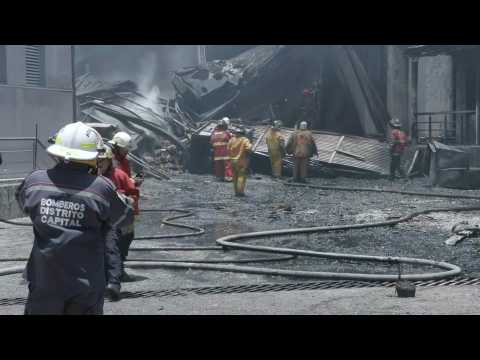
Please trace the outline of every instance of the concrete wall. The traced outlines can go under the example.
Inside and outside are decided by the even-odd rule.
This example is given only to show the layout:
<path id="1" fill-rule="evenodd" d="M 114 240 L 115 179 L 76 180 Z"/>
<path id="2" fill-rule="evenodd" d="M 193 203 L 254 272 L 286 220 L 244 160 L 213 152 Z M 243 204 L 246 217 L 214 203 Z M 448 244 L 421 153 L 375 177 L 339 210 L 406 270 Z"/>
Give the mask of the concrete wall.
<path id="1" fill-rule="evenodd" d="M 45 50 L 46 80 L 46 87 L 48 88 L 70 90 L 72 89 L 72 80 L 71 57 L 71 45 L 58 45 L 56 46 L 47 46 Z"/>
<path id="2" fill-rule="evenodd" d="M 46 46 L 45 55 L 46 87 L 26 86 L 25 77 L 25 50 L 23 45 L 8 46 L 7 47 L 7 84 L 0 84 L 0 113 L 1 137 L 35 136 L 34 126 L 37 122 L 39 126 L 39 134 L 41 141 L 45 142 L 47 138 L 63 124 L 71 122 L 73 118 L 73 94 L 72 90 L 71 53 L 69 45 Z"/>
<path id="3" fill-rule="evenodd" d="M 35 135 L 35 123 L 37 123 L 39 128 L 39 138 L 44 143 L 53 132 L 63 125 L 72 121 L 72 102 L 73 100 L 71 91 L 63 90 L 56 90 L 27 87 L 16 87 L 0 85 L 0 109 L 1 137 L 29 137 Z"/>
<path id="4" fill-rule="evenodd" d="M 417 91 L 418 97 L 418 112 L 428 112 L 453 111 L 453 73 L 452 58 L 449 56 L 436 56 L 434 57 L 428 57 L 420 58 L 418 68 L 418 87 Z"/>

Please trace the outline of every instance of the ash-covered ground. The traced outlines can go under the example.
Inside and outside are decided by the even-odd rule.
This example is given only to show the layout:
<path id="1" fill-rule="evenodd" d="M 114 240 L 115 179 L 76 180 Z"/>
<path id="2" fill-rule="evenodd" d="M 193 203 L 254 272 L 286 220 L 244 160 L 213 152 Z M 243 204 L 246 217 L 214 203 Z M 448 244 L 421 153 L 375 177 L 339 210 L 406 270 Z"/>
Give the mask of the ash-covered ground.
<path id="1" fill-rule="evenodd" d="M 233 184 L 218 182 L 211 176 L 205 175 L 180 174 L 169 181 L 146 180 L 142 188 L 141 209 L 190 209 L 195 212 L 193 216 L 175 221 L 204 228 L 207 233 L 197 237 L 173 239 L 134 241 L 131 247 L 170 246 L 216 246 L 215 240 L 224 235 L 255 231 L 304 227 L 369 223 L 398 217 L 424 209 L 479 205 L 479 201 L 471 200 L 432 198 L 383 193 L 331 191 L 291 187 L 264 175 L 254 175 L 247 180 L 246 198 L 233 197 Z M 262 239 L 251 243 L 290 248 L 342 253 L 414 257 L 448 262 L 460 266 L 465 276 L 480 276 L 480 240 L 475 238 L 468 239 L 453 247 L 444 244 L 453 225 L 461 221 L 468 221 L 472 224 L 480 224 L 480 211 L 464 213 L 433 213 L 393 227 L 327 233 L 315 235 Z M 183 269 L 136 269 L 130 271 L 138 277 L 139 281 L 123 284 L 122 291 L 129 292 L 209 286 L 308 281 L 314 280 L 284 277 Z M 332 272 L 397 273 L 397 267 L 374 263 L 348 262 L 300 257 L 289 261 L 240 264 L 249 266 Z M 428 188 L 426 179 L 415 179 L 409 182 L 400 181 L 342 178 L 328 179 L 310 179 L 310 184 L 352 187 L 362 187 L 449 194 L 480 196 L 480 191 L 468 191 Z M 175 259 L 179 260 L 218 259 L 243 259 L 270 255 L 241 251 L 217 251 L 171 252 L 131 251 L 128 259 Z M 33 236 L 31 229 L 1 224 L 0 238 L 1 257 L 28 257 Z M 183 233 L 190 230 L 161 226 L 161 219 L 170 214 L 144 213 L 137 218 L 136 236 Z M 0 300 L 26 297 L 26 287 L 19 274 L 0 277 Z M 125 299 L 106 308 L 106 313 L 135 313 L 135 299 Z M 436 272 L 440 269 L 404 266 L 403 272 L 408 273 Z M 0 313 L 16 313 L 22 312 L 18 306 L 0 307 Z M 0 263 L 0 267 L 18 265 L 22 263 Z M 146 313 L 155 313 L 157 309 L 142 309 Z"/>
<path id="2" fill-rule="evenodd" d="M 232 184 L 216 182 L 211 176 L 182 175 L 169 182 L 147 182 L 143 192 L 146 198 L 142 202 L 144 208 L 187 208 L 195 211 L 195 216 L 178 221 L 205 228 L 207 233 L 202 237 L 171 241 L 161 241 L 165 244 L 215 245 L 215 239 L 228 234 L 254 231 L 303 227 L 339 225 L 374 222 L 395 218 L 423 209 L 468 206 L 476 205 L 479 201 L 471 200 L 431 198 L 382 193 L 342 192 L 290 187 L 267 176 L 255 176 L 248 180 L 246 199 L 233 197 Z M 480 212 L 462 213 L 436 213 L 418 217 L 410 222 L 391 227 L 303 236 L 287 237 L 256 240 L 251 243 L 328 252 L 415 257 L 450 262 L 463 268 L 465 275 L 477 276 L 480 272 L 479 242 L 475 239 L 468 239 L 453 248 L 444 244 L 453 225 L 461 221 L 468 221 L 472 224 L 480 224 Z M 415 179 L 409 182 L 399 181 L 342 178 L 330 179 L 310 179 L 311 185 L 323 185 L 378 188 L 434 193 L 480 195 L 480 191 L 465 191 L 429 188 L 425 179 Z M 299 258 L 290 261 L 252 265 L 305 270 L 344 272 L 367 272 L 396 273 L 396 267 L 367 263 L 342 262 L 309 258 Z M 158 221 L 158 214 L 141 215 L 137 230 L 139 235 L 151 234 Z M 404 271 L 426 272 L 432 270 L 425 268 L 410 269 L 406 266 Z M 252 256 L 252 253 L 233 252 L 240 258 Z M 161 232 L 181 232 L 181 230 L 164 227 Z M 209 257 L 223 257 L 222 253 L 210 253 Z M 137 257 L 140 253 L 132 252 L 131 258 Z"/>

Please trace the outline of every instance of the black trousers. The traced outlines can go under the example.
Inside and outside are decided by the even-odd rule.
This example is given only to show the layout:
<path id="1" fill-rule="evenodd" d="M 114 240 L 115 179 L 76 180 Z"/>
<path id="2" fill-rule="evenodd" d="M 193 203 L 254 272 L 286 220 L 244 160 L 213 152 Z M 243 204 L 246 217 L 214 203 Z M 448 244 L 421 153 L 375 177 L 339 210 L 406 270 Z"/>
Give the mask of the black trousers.
<path id="1" fill-rule="evenodd" d="M 24 314 L 27 315 L 103 315 L 104 299 L 104 291 L 96 291 L 81 293 L 68 299 L 61 298 L 53 292 L 48 293 L 44 293 L 34 290 L 29 292 Z"/>
<path id="2" fill-rule="evenodd" d="M 397 170 L 400 175 L 400 176 L 405 178 L 406 176 L 405 172 L 402 167 L 401 164 L 402 155 L 400 154 L 391 154 L 390 174 L 390 179 L 395 179 L 395 177 Z"/>
<path id="3" fill-rule="evenodd" d="M 134 238 L 134 231 L 130 233 L 119 236 L 119 242 L 118 246 L 120 251 L 121 258 L 123 263 L 126 259 L 128 257 L 129 249 Z"/>

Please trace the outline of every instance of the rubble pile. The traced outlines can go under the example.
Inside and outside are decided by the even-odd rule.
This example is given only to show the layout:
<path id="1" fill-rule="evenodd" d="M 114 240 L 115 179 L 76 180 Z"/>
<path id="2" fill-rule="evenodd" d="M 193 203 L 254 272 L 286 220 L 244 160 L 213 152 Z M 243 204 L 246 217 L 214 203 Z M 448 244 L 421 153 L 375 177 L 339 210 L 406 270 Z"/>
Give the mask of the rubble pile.
<path id="1" fill-rule="evenodd" d="M 312 174 L 325 174 L 325 168 L 336 172 L 387 175 L 388 171 L 388 147 L 384 140 L 386 123 L 389 117 L 359 59 L 352 48 L 347 46 L 313 46 L 261 45 L 248 50 L 233 58 L 226 60 L 215 60 L 196 66 L 184 68 L 175 72 L 172 82 L 175 92 L 175 99 L 164 99 L 155 88 L 147 93 L 141 93 L 133 81 L 109 83 L 96 79 L 90 73 L 77 78 L 77 95 L 80 106 L 81 121 L 92 123 L 98 128 L 108 124 L 119 130 L 133 134 L 134 149 L 131 157 L 138 166 L 145 167 L 161 178 L 185 168 L 194 173 L 206 173 L 212 170 L 210 137 L 219 119 L 225 116 L 233 118 L 232 131 L 238 123 L 248 127 L 249 137 L 255 146 L 251 164 L 253 171 L 270 173 L 269 157 L 264 137 L 266 132 L 274 119 L 279 119 L 292 128 L 300 119 L 310 121 L 313 129 L 323 129 L 314 133 L 320 155 L 311 161 Z M 315 123 L 314 119 L 304 119 L 314 113 L 305 102 L 310 92 L 305 90 L 314 82 L 316 87 L 313 92 L 315 101 L 329 104 L 329 92 L 325 91 L 324 74 L 330 72 L 336 74 L 338 85 L 344 87 L 345 94 L 350 94 L 351 109 L 357 109 L 358 117 L 346 119 L 350 127 L 360 129 L 366 137 L 343 134 L 341 121 L 329 122 L 335 125 Z M 288 156 L 284 162 L 287 172 L 293 168 L 293 160 Z M 282 131 L 285 138 L 289 137 L 293 130 L 285 127 Z M 323 111 L 331 115 L 336 113 L 323 106 Z M 104 136 L 111 137 L 113 129 L 108 129 Z M 351 74 L 346 82 L 345 74 Z"/>
<path id="2" fill-rule="evenodd" d="M 163 178 L 167 177 L 168 170 L 179 167 L 189 143 L 191 134 L 195 131 L 196 126 L 189 116 L 180 110 L 177 103 L 173 100 L 162 98 L 156 87 L 148 94 L 140 93 L 136 84 L 130 81 L 125 81 L 111 84 L 95 79 L 91 74 L 85 74 L 77 79 L 76 86 L 80 117 L 80 121 L 88 123 L 100 131 L 103 137 L 110 139 L 115 131 L 125 131 L 132 135 L 133 147 L 130 156 L 135 166 L 144 168 L 155 176 Z M 166 164 L 174 164 L 175 166 L 166 166 Z"/>

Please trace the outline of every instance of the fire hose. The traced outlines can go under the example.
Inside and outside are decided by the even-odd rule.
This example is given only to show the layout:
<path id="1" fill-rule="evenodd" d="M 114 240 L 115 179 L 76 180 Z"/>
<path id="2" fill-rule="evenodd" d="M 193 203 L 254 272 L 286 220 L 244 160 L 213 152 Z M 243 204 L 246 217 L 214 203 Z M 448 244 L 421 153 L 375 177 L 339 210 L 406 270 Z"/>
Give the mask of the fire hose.
<path id="1" fill-rule="evenodd" d="M 173 268 L 207 270 L 256 274 L 342 280 L 387 281 L 396 281 L 399 275 L 383 274 L 340 273 L 290 270 L 232 265 L 219 265 L 223 263 L 237 263 L 275 261 L 288 260 L 300 256 L 341 260 L 376 262 L 392 264 L 405 264 L 430 266 L 442 269 L 442 272 L 403 275 L 402 278 L 413 281 L 436 280 L 455 276 L 461 273 L 461 268 L 449 263 L 417 258 L 332 253 L 244 244 L 242 241 L 272 237 L 277 236 L 322 233 L 392 226 L 409 221 L 421 215 L 437 212 L 457 212 L 480 211 L 480 206 L 429 209 L 412 213 L 397 219 L 373 223 L 318 227 L 288 229 L 247 233 L 225 236 L 216 240 L 217 246 L 211 246 L 197 247 L 193 246 L 177 247 L 160 247 L 132 248 L 131 251 L 214 251 L 237 250 L 283 255 L 283 257 L 257 258 L 230 260 L 165 260 L 145 259 L 127 260 L 125 266 L 131 268 Z M 194 215 L 189 210 L 181 209 L 152 209 L 142 211 L 146 213 L 161 212 L 180 212 L 181 215 L 167 218 L 161 221 L 165 225 L 192 230 L 188 233 L 166 235 L 139 236 L 134 240 L 150 240 L 197 236 L 204 234 L 205 230 L 201 228 L 172 222 L 173 220 Z M 460 199 L 480 200 L 478 196 L 429 193 L 363 188 L 349 188 L 329 186 L 318 186 L 284 183 L 288 186 L 306 187 L 323 190 L 376 192 L 381 193 L 392 193 L 413 196 L 419 196 Z M 0 270 L 0 276 L 23 272 L 24 268 L 19 266 Z M 31 226 L 31 224 L 21 223 L 0 219 L 3 222 L 14 225 Z M 24 261 L 28 259 L 17 258 L 15 259 L 0 259 L 0 262 L 11 261 Z"/>

